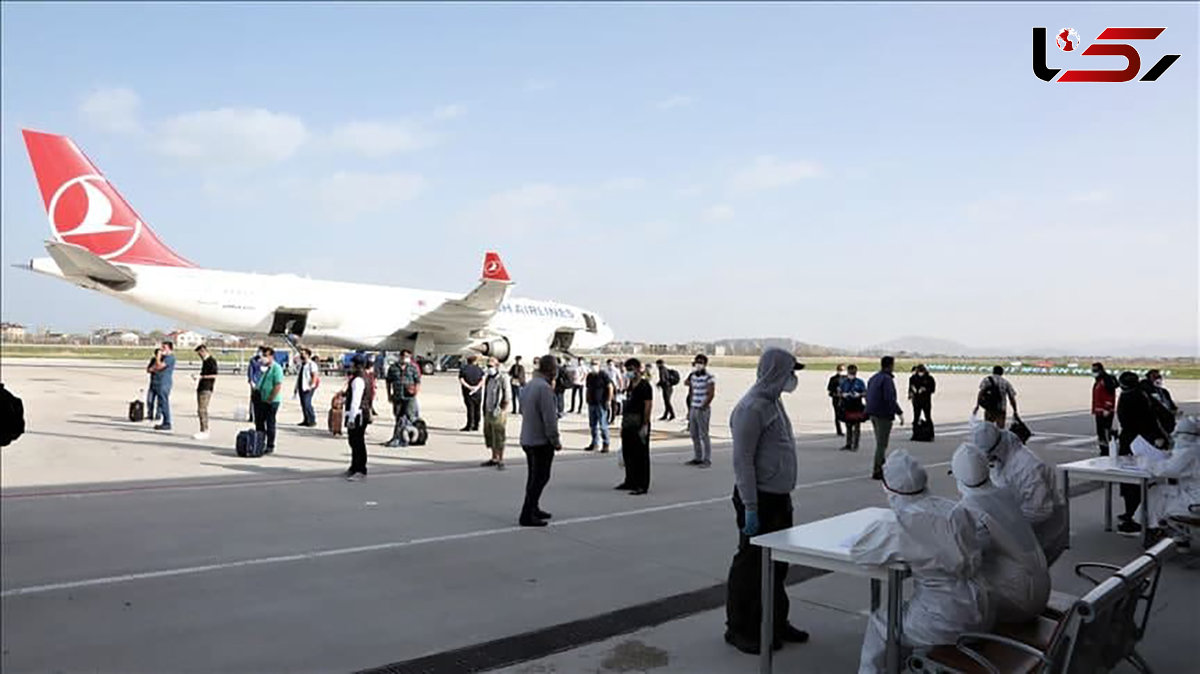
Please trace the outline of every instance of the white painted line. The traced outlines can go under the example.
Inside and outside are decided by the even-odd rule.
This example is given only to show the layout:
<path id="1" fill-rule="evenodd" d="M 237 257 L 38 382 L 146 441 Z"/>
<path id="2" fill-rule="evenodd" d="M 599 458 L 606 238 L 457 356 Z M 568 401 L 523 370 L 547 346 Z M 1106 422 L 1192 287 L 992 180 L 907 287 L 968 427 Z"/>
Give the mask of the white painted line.
<path id="1" fill-rule="evenodd" d="M 304 552 L 293 554 L 178 568 L 15 588 L 0 592 L 0 598 L 5 598 L 89 587 L 104 586 L 135 581 L 190 575 L 241 568 L 269 565 L 407 548 L 421 545 L 464 540 L 521 531 L 523 527 L 512 526 L 501 528 L 343 548 Z M 715 497 L 605 514 L 566 519 L 551 523 L 550 527 L 557 527 L 616 519 L 714 504 L 730 500 L 731 493 Z M 859 476 L 832 479 L 798 485 L 796 490 L 813 488 L 867 479 Z M 930 467 L 950 464 L 941 462 Z"/>

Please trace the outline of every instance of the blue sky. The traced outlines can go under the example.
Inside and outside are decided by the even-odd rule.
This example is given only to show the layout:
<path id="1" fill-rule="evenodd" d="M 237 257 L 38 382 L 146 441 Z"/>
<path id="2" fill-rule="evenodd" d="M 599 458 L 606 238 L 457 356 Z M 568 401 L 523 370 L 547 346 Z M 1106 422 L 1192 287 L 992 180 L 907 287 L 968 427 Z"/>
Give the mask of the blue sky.
<path id="1" fill-rule="evenodd" d="M 72 135 L 167 244 L 204 266 L 464 291 L 473 286 L 484 250 L 500 250 L 523 295 L 577 303 L 603 314 L 624 338 L 656 340 L 782 335 L 838 346 L 861 346 L 916 333 L 987 346 L 1084 346 L 1101 342 L 1198 343 L 1197 5 L 763 4 L 384 5 L 256 4 L 5 4 L 2 11 L 2 301 L 5 320 L 74 330 L 103 325 L 164 326 L 163 320 L 83 290 L 7 267 L 41 253 L 47 227 L 19 132 L 25 126 Z M 1075 27 L 1087 44 L 1107 26 L 1166 26 L 1160 39 L 1139 45 L 1145 71 L 1164 52 L 1183 56 L 1157 83 L 1047 84 L 1032 76 L 1032 26 Z M 1063 53 L 1049 46 L 1050 67 L 1116 68 L 1122 59 Z"/>

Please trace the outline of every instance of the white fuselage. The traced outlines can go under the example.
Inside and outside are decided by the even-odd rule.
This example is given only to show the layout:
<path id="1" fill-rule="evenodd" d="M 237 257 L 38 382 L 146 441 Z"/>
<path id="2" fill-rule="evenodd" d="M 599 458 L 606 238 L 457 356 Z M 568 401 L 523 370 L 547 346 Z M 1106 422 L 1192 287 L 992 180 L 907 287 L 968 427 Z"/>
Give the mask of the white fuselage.
<path id="1" fill-rule="evenodd" d="M 528 361 L 551 351 L 556 336 L 571 335 L 568 351 L 584 353 L 598 349 L 613 340 L 613 330 L 595 314 L 560 303 L 508 297 L 484 329 L 452 338 L 436 333 L 406 332 L 406 327 L 443 303 L 461 297 L 453 293 L 365 284 L 317 280 L 287 274 L 269 275 L 190 268 L 126 265 L 138 277 L 135 287 L 118 291 L 96 282 L 65 277 L 51 258 L 33 259 L 31 270 L 66 280 L 189 325 L 248 338 L 282 335 L 275 325 L 278 310 L 285 308 L 304 312 L 307 317 L 302 337 L 305 344 L 323 344 L 367 350 L 413 349 L 416 353 L 454 353 L 491 339 L 506 339 L 512 355 L 521 355 Z"/>

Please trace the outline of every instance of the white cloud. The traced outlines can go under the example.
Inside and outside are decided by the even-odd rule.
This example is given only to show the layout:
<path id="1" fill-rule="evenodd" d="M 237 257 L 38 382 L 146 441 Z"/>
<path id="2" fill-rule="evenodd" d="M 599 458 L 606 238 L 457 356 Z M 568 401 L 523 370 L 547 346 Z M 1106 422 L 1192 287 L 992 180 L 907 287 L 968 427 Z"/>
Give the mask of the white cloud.
<path id="1" fill-rule="evenodd" d="M 472 226 L 489 232 L 504 231 L 511 233 L 520 233 L 542 228 L 561 227 L 575 221 L 574 206 L 581 193 L 578 189 L 546 183 L 529 183 L 515 188 L 495 193 L 466 213 L 466 220 Z"/>
<path id="2" fill-rule="evenodd" d="M 813 161 L 784 161 L 771 156 L 758 156 L 752 164 L 736 172 L 733 177 L 731 185 L 734 190 L 745 192 L 772 189 L 803 181 L 821 175 L 821 167 Z"/>
<path id="3" fill-rule="evenodd" d="M 525 81 L 523 85 L 524 92 L 535 92 L 547 90 L 552 88 L 555 86 L 555 82 L 544 79 L 530 78 Z"/>
<path id="4" fill-rule="evenodd" d="M 676 190 L 675 194 L 680 197 L 688 198 L 697 197 L 703 193 L 703 188 L 698 185 L 687 185 Z"/>
<path id="5" fill-rule="evenodd" d="M 641 178 L 631 177 L 624 177 L 622 178 L 617 178 L 606 181 L 600 186 L 603 191 L 631 191 L 643 189 L 647 186 L 647 181 Z"/>
<path id="6" fill-rule="evenodd" d="M 727 221 L 733 218 L 736 214 L 734 209 L 730 206 L 726 204 L 718 204 L 709 208 L 705 211 L 704 216 L 707 220 L 716 222 L 721 221 Z"/>
<path id="7" fill-rule="evenodd" d="M 465 115 L 467 111 L 467 107 L 462 104 L 448 104 L 437 108 L 434 112 L 434 118 L 440 120 L 454 119 Z"/>
<path id="8" fill-rule="evenodd" d="M 141 127 L 139 119 L 140 98 L 133 90 L 125 88 L 96 89 L 82 101 L 79 111 L 88 123 L 106 132 L 122 134 L 137 133 Z"/>
<path id="9" fill-rule="evenodd" d="M 1110 201 L 1110 195 L 1107 191 L 1101 190 L 1093 190 L 1088 192 L 1074 194 L 1070 197 L 1070 201 L 1077 203 L 1098 203 Z"/>
<path id="10" fill-rule="evenodd" d="M 331 140 L 339 148 L 355 152 L 366 157 L 376 158 L 394 154 L 412 151 L 433 145 L 437 140 L 436 136 L 426 131 L 416 124 L 408 121 L 390 122 L 367 122 L 359 121 L 341 125 L 333 131 Z"/>
<path id="11" fill-rule="evenodd" d="M 668 98 L 655 102 L 655 107 L 661 110 L 667 110 L 677 108 L 690 106 L 695 102 L 692 97 L 684 95 L 675 95 Z"/>
<path id="12" fill-rule="evenodd" d="M 370 173 L 340 171 L 320 181 L 315 194 L 323 210 L 334 220 L 340 222 L 352 221 L 364 215 L 383 212 L 396 207 L 419 196 L 427 188 L 427 182 L 421 175 L 401 172 L 383 173 Z"/>
<path id="13" fill-rule="evenodd" d="M 164 154 L 186 160 L 235 164 L 254 164 L 278 162 L 291 157 L 310 137 L 303 122 L 297 117 L 261 109 L 222 108 L 215 110 L 186 113 L 168 119 L 161 125 L 157 148 Z"/>

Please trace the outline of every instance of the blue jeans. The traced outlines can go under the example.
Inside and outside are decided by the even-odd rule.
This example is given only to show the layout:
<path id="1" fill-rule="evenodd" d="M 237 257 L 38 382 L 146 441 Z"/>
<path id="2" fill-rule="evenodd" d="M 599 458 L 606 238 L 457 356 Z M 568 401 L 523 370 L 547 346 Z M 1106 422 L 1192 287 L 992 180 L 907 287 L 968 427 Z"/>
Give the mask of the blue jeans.
<path id="1" fill-rule="evenodd" d="M 588 408 L 589 414 L 589 425 L 591 432 L 591 443 L 594 448 L 602 438 L 603 441 L 602 447 L 606 448 L 610 445 L 609 424 L 609 404 L 589 404 Z"/>
<path id="2" fill-rule="evenodd" d="M 312 402 L 314 391 L 310 390 L 306 391 L 301 390 L 299 395 L 303 418 L 303 422 L 308 425 L 316 425 L 316 414 L 313 408 Z"/>
<path id="3" fill-rule="evenodd" d="M 156 390 L 158 410 L 162 417 L 162 425 L 168 428 L 172 426 L 172 421 L 170 404 L 169 400 L 171 391 L 169 387 L 161 387 Z"/>
<path id="4" fill-rule="evenodd" d="M 152 421 L 156 420 L 156 413 L 158 409 L 158 392 L 156 387 L 152 386 L 147 390 L 146 407 L 146 419 Z"/>

